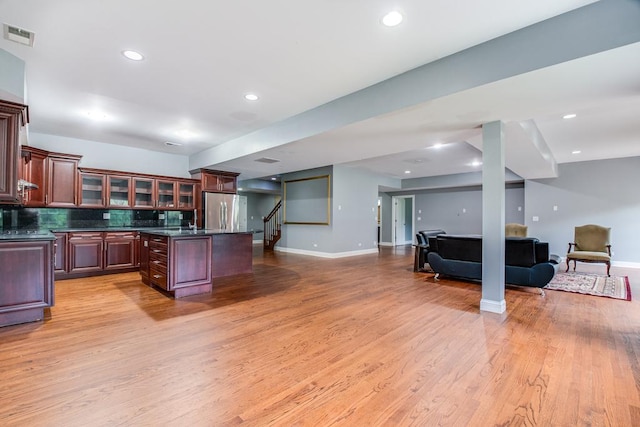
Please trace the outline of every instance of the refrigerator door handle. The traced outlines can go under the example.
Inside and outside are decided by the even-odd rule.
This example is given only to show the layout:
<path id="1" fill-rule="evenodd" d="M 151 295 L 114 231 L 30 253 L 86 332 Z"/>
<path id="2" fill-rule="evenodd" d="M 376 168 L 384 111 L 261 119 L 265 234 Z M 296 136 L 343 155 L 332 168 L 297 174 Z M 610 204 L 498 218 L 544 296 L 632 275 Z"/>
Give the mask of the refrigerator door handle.
<path id="1" fill-rule="evenodd" d="M 219 225 L 222 230 L 224 227 L 224 222 L 223 203 L 221 200 L 220 204 L 219 213 Z"/>
<path id="2" fill-rule="evenodd" d="M 228 209 L 227 203 L 225 200 L 224 205 L 224 229 L 227 230 L 228 211 Z"/>

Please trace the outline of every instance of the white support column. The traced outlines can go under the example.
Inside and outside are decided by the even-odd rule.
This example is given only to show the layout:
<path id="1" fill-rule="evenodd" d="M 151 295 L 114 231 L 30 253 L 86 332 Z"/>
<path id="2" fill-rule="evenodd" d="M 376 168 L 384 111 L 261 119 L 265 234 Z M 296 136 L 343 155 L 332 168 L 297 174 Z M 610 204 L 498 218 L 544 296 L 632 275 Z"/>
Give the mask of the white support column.
<path id="1" fill-rule="evenodd" d="M 482 217 L 483 252 L 482 261 L 482 298 L 480 304 L 480 310 L 498 313 L 506 312 L 506 303 L 504 298 L 505 288 L 505 155 L 503 122 L 499 121 L 483 124 L 483 181 L 482 196 L 483 200 Z"/>

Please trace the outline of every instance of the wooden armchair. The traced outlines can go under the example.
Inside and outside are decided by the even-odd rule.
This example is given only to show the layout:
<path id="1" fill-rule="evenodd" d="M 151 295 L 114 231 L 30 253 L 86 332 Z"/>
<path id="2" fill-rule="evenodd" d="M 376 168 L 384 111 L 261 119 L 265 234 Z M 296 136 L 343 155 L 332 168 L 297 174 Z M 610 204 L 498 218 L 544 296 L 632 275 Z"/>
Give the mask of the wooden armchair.
<path id="1" fill-rule="evenodd" d="M 516 223 L 506 223 L 505 226 L 505 237 L 527 237 L 528 227 L 524 225 Z"/>
<path id="2" fill-rule="evenodd" d="M 604 263 L 607 267 L 607 276 L 610 276 L 611 256 L 611 245 L 609 244 L 610 234 L 610 228 L 592 224 L 588 225 L 580 226 L 574 228 L 574 243 L 569 243 L 568 252 L 566 257 L 567 267 L 567 271 L 569 271 L 570 261 L 574 261 L 574 266 L 573 270 L 575 271 L 577 261 L 591 263 Z"/>

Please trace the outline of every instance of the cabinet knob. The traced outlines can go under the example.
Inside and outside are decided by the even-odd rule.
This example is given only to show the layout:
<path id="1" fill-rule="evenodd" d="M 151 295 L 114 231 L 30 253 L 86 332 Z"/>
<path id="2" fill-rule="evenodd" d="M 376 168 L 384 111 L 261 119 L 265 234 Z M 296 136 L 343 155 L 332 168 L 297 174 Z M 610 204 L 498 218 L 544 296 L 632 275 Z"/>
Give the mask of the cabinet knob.
<path id="1" fill-rule="evenodd" d="M 155 274 L 152 276 L 156 279 L 162 278 L 161 277 L 161 276 L 157 274 Z"/>
<path id="2" fill-rule="evenodd" d="M 160 264 L 160 261 L 156 260 L 152 261 L 156 264 Z"/>
<path id="3" fill-rule="evenodd" d="M 153 252 L 156 253 L 162 252 L 160 250 L 156 249 L 154 249 Z"/>

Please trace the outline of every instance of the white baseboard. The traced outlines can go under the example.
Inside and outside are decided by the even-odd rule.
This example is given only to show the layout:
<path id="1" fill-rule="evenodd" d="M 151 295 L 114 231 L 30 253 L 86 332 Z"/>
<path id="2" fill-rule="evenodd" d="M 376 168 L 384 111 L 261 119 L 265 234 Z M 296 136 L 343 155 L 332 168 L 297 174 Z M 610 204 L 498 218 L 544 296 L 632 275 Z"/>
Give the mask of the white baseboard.
<path id="1" fill-rule="evenodd" d="M 259 240 L 254 240 L 252 241 L 253 245 L 262 244 L 265 242 L 261 239 Z"/>
<path id="2" fill-rule="evenodd" d="M 506 300 L 497 301 L 485 299 L 481 299 L 480 306 L 480 310 L 500 314 L 506 312 Z"/>
<path id="3" fill-rule="evenodd" d="M 334 253 L 321 252 L 317 251 L 313 251 L 291 248 L 281 247 L 277 246 L 273 249 L 276 251 L 304 255 L 319 257 L 324 258 L 339 258 L 355 256 L 371 254 L 377 254 L 379 250 L 375 248 L 362 250 Z"/>
<path id="4" fill-rule="evenodd" d="M 612 266 L 616 267 L 631 268 L 640 268 L 640 263 L 634 262 L 616 261 L 612 261 Z"/>
<path id="5" fill-rule="evenodd" d="M 387 246 L 391 247 L 394 246 L 392 242 L 379 242 L 378 245 L 381 246 Z"/>

